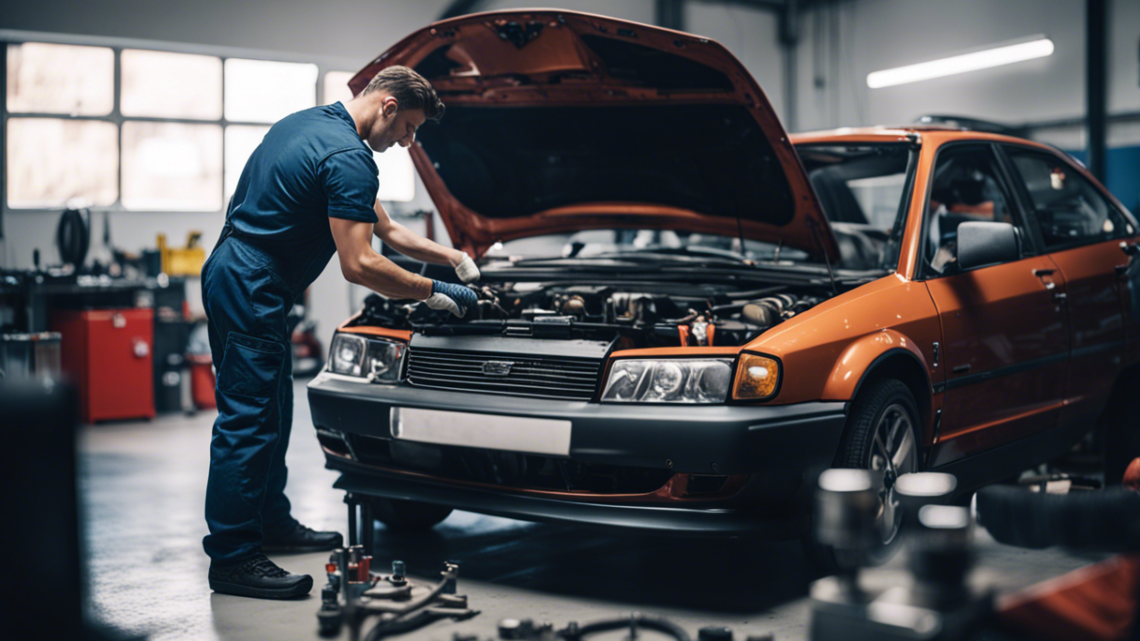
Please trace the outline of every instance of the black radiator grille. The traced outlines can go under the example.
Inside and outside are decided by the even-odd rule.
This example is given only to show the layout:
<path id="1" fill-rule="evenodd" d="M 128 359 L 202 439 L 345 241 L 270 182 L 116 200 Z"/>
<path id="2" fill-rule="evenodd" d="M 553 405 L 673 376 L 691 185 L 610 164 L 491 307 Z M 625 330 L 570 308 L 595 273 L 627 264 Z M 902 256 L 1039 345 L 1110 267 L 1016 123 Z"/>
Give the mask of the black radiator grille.
<path id="1" fill-rule="evenodd" d="M 601 372 L 602 359 L 538 356 L 524 356 L 478 352 L 463 352 L 414 347 L 409 350 L 408 383 L 419 387 L 478 392 L 508 395 L 577 400 L 588 400 L 594 397 Z"/>

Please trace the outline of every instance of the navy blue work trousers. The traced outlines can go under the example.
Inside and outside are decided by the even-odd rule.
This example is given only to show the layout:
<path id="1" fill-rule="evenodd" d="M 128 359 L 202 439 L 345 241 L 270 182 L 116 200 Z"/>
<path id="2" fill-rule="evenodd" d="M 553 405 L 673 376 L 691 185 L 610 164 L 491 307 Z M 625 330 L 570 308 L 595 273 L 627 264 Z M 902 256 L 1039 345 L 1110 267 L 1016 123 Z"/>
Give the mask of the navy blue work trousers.
<path id="1" fill-rule="evenodd" d="M 203 539 L 204 549 L 215 563 L 238 563 L 259 553 L 264 533 L 285 532 L 296 525 L 284 492 L 287 476 L 285 457 L 291 430 L 293 407 L 292 357 L 286 318 L 295 296 L 278 273 L 273 260 L 262 248 L 225 233 L 204 267 L 202 277 L 203 301 L 208 320 L 210 348 L 217 374 L 215 396 L 219 413 L 213 427 L 205 512 L 210 534 Z"/>

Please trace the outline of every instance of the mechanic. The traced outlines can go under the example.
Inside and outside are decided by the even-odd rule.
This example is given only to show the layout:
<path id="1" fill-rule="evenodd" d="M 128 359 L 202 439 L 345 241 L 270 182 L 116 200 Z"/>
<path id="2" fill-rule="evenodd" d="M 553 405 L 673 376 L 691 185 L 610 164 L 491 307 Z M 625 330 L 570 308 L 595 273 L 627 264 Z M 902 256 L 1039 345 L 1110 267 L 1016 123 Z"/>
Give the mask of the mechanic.
<path id="1" fill-rule="evenodd" d="M 288 573 L 269 560 L 264 553 L 322 551 L 343 546 L 340 533 L 313 531 L 293 518 L 284 492 L 287 472 L 285 461 L 294 404 L 290 340 L 285 315 L 337 252 L 344 278 L 392 298 L 424 300 L 428 306 L 463 316 L 478 298 L 468 287 L 428 279 L 402 269 L 372 249 L 373 234 L 404 255 L 426 262 L 453 266 L 461 282 L 478 280 L 479 271 L 469 256 L 420 237 L 390 219 L 378 200 L 378 169 L 372 155 L 396 145 L 411 146 L 418 127 L 429 119 L 438 121 L 445 109 L 428 81 L 407 67 L 393 66 L 380 71 L 354 100 L 297 112 L 274 124 L 246 164 L 230 204 L 221 237 L 202 271 L 202 291 L 213 361 L 217 367 L 216 398 L 219 413 L 213 429 L 205 511 L 209 532 L 202 543 L 211 560 L 208 583 L 215 592 L 262 598 L 293 598 L 310 592 L 312 577 Z"/>

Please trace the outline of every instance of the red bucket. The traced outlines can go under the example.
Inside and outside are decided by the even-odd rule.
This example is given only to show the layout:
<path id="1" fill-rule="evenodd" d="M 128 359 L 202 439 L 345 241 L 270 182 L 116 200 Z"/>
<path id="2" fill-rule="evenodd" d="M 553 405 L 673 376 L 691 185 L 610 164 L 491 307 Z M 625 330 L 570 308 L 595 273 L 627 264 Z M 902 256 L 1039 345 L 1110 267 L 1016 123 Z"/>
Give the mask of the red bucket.
<path id="1" fill-rule="evenodd" d="M 191 387 L 192 399 L 196 407 L 200 409 L 216 409 L 215 390 L 215 376 L 210 355 L 192 354 L 188 356 L 191 373 Z"/>

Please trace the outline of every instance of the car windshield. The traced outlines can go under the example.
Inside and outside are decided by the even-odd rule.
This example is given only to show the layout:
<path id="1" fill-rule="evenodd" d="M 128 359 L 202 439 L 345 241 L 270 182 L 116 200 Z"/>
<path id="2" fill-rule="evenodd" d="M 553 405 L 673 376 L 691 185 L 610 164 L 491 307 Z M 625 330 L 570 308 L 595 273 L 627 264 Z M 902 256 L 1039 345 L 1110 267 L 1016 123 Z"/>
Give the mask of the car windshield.
<path id="1" fill-rule="evenodd" d="M 888 144 L 845 146 L 823 145 L 799 145 L 797 149 L 840 248 L 840 267 L 857 270 L 895 270 L 897 266 L 908 201 L 906 191 L 911 168 L 909 144 Z"/>

